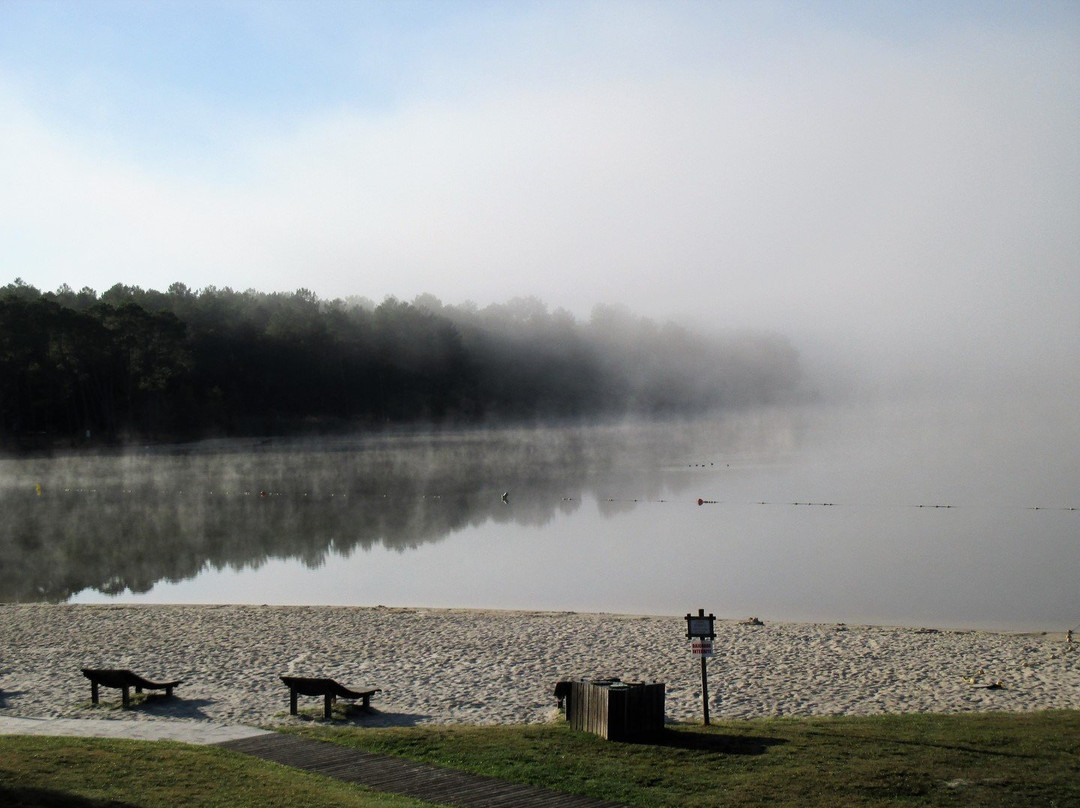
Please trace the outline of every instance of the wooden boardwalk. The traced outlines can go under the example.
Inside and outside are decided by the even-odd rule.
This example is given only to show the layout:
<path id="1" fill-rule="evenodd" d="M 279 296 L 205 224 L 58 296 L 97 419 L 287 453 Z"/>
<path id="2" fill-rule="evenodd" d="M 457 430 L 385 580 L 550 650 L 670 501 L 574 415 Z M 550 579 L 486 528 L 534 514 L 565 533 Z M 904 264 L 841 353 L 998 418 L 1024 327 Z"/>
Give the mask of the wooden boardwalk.
<path id="1" fill-rule="evenodd" d="M 284 765 L 367 786 L 375 790 L 403 795 L 438 804 L 466 808 L 628 808 L 622 804 L 549 790 L 415 762 L 280 733 L 274 733 L 222 743 L 218 746 Z"/>

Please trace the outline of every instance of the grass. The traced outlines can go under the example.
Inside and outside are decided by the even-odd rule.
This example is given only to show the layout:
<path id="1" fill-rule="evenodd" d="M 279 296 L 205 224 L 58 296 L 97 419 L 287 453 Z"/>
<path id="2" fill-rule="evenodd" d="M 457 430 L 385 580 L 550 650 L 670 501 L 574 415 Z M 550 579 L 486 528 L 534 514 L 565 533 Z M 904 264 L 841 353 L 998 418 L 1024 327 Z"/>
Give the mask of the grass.
<path id="1" fill-rule="evenodd" d="M 1019 714 L 905 715 L 858 718 L 807 718 L 720 722 L 708 727 L 669 727 L 659 738 L 647 743 L 614 743 L 568 729 L 565 724 L 511 727 L 376 729 L 308 727 L 296 731 L 307 736 L 521 782 L 652 808 L 713 808 L 723 806 L 1080 806 L 1080 711 L 1057 711 Z"/>
<path id="2" fill-rule="evenodd" d="M 428 803 L 369 791 L 360 787 L 276 765 L 226 750 L 163 742 L 27 736 L 0 736 L 0 804 L 8 808 L 121 808 L 132 806 L 143 808 L 177 808 L 181 806 L 243 808 L 425 808 Z"/>
<path id="3" fill-rule="evenodd" d="M 1080 711 L 1056 711 L 1018 714 L 904 715 L 863 718 L 810 718 L 715 722 L 712 727 L 673 726 L 648 743 L 615 743 L 569 729 L 565 724 L 500 727 L 428 727 L 369 729 L 313 723 L 291 730 L 304 736 L 647 808 L 745 806 L 1040 806 L 1055 808 L 1080 804 Z M 227 806 L 359 806 L 363 808 L 414 808 L 425 804 L 385 795 L 218 749 L 169 743 L 70 738 L 0 736 L 0 804 L 7 806 Z"/>

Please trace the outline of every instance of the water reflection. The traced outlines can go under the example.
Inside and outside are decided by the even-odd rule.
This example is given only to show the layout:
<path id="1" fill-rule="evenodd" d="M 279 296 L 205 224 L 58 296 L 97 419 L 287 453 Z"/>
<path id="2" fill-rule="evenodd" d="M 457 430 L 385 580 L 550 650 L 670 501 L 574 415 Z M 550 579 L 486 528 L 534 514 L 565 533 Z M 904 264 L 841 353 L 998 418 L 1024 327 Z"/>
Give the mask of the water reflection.
<path id="1" fill-rule="evenodd" d="M 729 617 L 1062 630 L 1080 621 L 1078 533 L 1080 529 L 1080 454 L 1069 418 L 1038 404 L 1004 408 L 997 402 L 985 405 L 756 412 L 714 421 L 650 426 L 391 435 L 327 443 L 216 443 L 103 457 L 0 461 L 0 600 L 244 603 L 481 607 L 675 614 L 701 605 Z"/>
<path id="2" fill-rule="evenodd" d="M 116 455 L 4 461 L 1 466 L 3 521 L 0 531 L 0 600 L 7 601 L 63 601 L 88 588 L 112 595 L 146 592 L 159 582 L 188 580 L 210 569 L 258 567 L 270 559 L 293 559 L 312 569 L 321 566 L 331 554 L 344 555 L 381 545 L 402 553 L 488 523 L 544 527 L 558 515 L 574 514 L 586 497 L 600 498 L 607 516 L 633 508 L 633 498 L 659 499 L 687 489 L 694 471 L 765 448 L 771 452 L 794 439 L 790 418 L 759 414 L 749 418 L 668 425 L 398 435 L 323 442 L 210 442 L 194 446 L 148 449 Z"/>

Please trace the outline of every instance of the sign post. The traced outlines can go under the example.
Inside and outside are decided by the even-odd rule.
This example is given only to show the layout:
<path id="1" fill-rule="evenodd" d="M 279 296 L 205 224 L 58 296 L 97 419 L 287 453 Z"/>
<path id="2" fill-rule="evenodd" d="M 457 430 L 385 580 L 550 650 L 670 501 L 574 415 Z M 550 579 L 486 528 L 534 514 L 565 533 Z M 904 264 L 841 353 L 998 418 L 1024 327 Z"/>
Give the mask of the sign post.
<path id="1" fill-rule="evenodd" d="M 702 691 L 704 725 L 708 726 L 710 722 L 709 715 L 707 669 L 706 660 L 713 655 L 713 641 L 715 637 L 714 624 L 715 618 L 714 614 L 705 615 L 704 610 L 699 608 L 697 616 L 688 613 L 685 618 L 687 622 L 687 638 L 692 641 L 692 650 L 694 655 L 699 657 L 701 661 Z"/>

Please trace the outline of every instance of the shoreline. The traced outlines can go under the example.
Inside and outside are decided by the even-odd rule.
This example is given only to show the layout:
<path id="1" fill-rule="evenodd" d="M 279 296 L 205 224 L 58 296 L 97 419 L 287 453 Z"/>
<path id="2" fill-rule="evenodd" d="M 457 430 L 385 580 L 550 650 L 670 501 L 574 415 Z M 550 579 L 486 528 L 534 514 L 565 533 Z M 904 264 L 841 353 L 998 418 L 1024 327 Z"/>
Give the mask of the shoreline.
<path id="1" fill-rule="evenodd" d="M 309 721 L 321 712 L 321 700 L 301 698 L 301 717 L 288 716 L 288 693 L 280 675 L 330 677 L 347 686 L 380 686 L 370 712 L 350 711 L 348 721 L 360 726 L 407 726 L 417 724 L 512 724 L 545 722 L 557 718 L 554 684 L 562 680 L 612 678 L 665 683 L 667 722 L 697 722 L 701 715 L 700 663 L 691 654 L 682 616 L 406 607 L 107 604 L 0 604 L 0 716 L 207 721 L 230 724 L 269 725 Z M 1000 632 L 983 630 L 770 622 L 760 625 L 717 618 L 716 656 L 708 662 L 710 713 L 715 720 L 806 715 L 868 715 L 909 712 L 1022 711 L 1080 708 L 1080 643 L 1065 644 L 1063 632 Z M 173 699 L 151 698 L 131 710 L 120 710 L 120 691 L 102 688 L 100 705 L 92 708 L 82 667 L 129 668 L 150 679 L 183 679 Z"/>
<path id="2" fill-rule="evenodd" d="M 67 606 L 131 608 L 135 607 L 202 608 L 242 607 L 347 609 L 418 610 L 454 613 L 471 613 L 605 615 L 623 618 L 641 618 L 676 620 L 683 626 L 684 613 L 668 614 L 658 612 L 573 609 L 551 607 L 455 606 L 406 603 L 398 604 L 356 604 L 344 602 L 278 602 L 271 599 L 231 602 L 143 600 L 137 594 L 128 599 L 121 596 L 114 600 L 104 596 L 81 599 L 88 589 L 63 602 L 48 601 L 0 602 L 0 606 Z M 1065 639 L 1066 628 L 1055 629 L 1024 622 L 975 624 L 921 622 L 914 620 L 907 622 L 892 622 L 870 618 L 851 622 L 819 616 L 799 617 L 764 617 L 764 622 L 775 625 L 818 625 L 953 632 L 976 632 L 996 634 L 1044 636 Z M 740 623 L 752 618 L 716 616 L 717 623 Z M 1072 628 L 1080 643 L 1080 621 Z"/>

